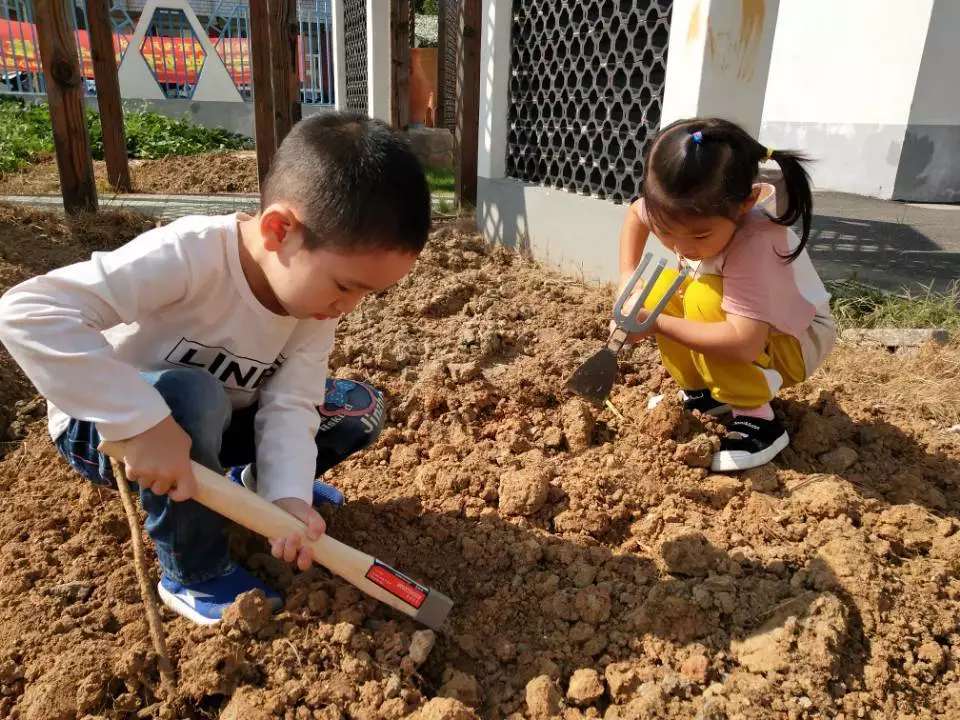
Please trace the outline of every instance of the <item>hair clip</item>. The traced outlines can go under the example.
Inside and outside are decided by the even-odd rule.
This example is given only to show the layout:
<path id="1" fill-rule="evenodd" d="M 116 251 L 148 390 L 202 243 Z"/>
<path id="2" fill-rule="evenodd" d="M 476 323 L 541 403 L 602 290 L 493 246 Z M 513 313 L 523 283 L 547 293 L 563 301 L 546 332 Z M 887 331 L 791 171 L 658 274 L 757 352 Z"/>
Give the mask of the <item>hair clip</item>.
<path id="1" fill-rule="evenodd" d="M 766 153 L 763 159 L 763 162 L 769 161 L 772 157 L 774 152 L 774 150 L 771 146 L 766 149 Z"/>
<path id="2" fill-rule="evenodd" d="M 702 131 L 699 130 L 692 133 L 692 137 L 693 141 L 697 144 L 701 143 L 703 138 Z"/>

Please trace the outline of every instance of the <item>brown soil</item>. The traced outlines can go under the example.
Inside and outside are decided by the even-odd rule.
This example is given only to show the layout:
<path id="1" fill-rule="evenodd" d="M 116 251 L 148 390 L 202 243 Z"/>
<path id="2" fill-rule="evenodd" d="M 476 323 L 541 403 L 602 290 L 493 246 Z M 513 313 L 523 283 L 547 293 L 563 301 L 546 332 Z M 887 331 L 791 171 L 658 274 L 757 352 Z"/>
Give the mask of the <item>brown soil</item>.
<path id="1" fill-rule="evenodd" d="M 734 477 L 713 476 L 696 466 L 715 424 L 683 416 L 674 400 L 646 412 L 649 394 L 676 391 L 647 345 L 625 359 L 613 402 L 625 420 L 572 399 L 562 385 L 579 361 L 603 343 L 609 292 L 565 279 L 448 225 L 441 227 L 414 273 L 395 290 L 367 302 L 344 322 L 332 366 L 342 375 L 367 378 L 386 390 L 391 403 L 390 423 L 378 445 L 329 474 L 350 502 L 327 515 L 332 535 L 377 556 L 454 598 L 454 611 L 435 637 L 318 568 L 301 574 L 267 556 L 265 543 L 238 530 L 232 538 L 238 557 L 287 593 L 286 611 L 268 618 L 257 595 L 249 596 L 218 629 L 198 629 L 164 611 L 169 649 L 179 674 L 179 698 L 162 704 L 119 499 L 74 478 L 52 451 L 40 424 L 0 465 L 0 716 L 34 720 L 146 717 L 261 718 L 534 718 L 954 718 L 960 716 L 960 532 L 960 436 L 948 432 L 944 414 L 913 405 L 904 392 L 889 401 L 862 393 L 863 367 L 893 383 L 905 360 L 870 350 L 840 348 L 828 372 L 783 395 L 777 406 L 794 440 L 776 464 Z M 955 366 L 960 348 L 926 349 L 912 372 Z M 43 269 L 7 243 L 3 276 Z"/>
<path id="2" fill-rule="evenodd" d="M 257 165 L 255 153 L 251 151 L 222 152 L 183 157 L 170 157 L 154 160 L 129 160 L 134 192 L 152 194 L 258 193 Z M 61 192 L 55 158 L 51 157 L 29 166 L 20 172 L 0 175 L 0 195 L 49 195 Z M 108 185 L 105 162 L 95 160 L 94 169 L 98 192 L 107 196 L 115 193 Z"/>

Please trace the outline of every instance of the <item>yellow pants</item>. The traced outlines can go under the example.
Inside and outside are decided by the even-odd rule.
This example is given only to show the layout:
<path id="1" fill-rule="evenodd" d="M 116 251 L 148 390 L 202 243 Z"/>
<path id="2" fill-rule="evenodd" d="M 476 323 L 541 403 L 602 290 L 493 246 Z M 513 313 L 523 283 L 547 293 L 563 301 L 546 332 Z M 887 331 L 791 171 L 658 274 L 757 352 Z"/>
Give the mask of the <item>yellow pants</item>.
<path id="1" fill-rule="evenodd" d="M 710 389 L 714 399 L 735 408 L 752 409 L 768 403 L 780 388 L 798 384 L 805 379 L 805 365 L 799 341 L 794 337 L 777 332 L 771 328 L 764 351 L 753 363 L 744 363 L 696 352 L 668 338 L 657 334 L 656 338 L 664 365 L 681 388 L 688 390 Z M 723 295 L 723 280 L 720 276 L 708 275 L 695 280 L 687 278 L 662 312 L 668 315 L 705 323 L 726 321 L 726 315 L 721 306 Z M 653 309 L 679 274 L 674 270 L 663 270 L 644 304 L 647 309 Z"/>

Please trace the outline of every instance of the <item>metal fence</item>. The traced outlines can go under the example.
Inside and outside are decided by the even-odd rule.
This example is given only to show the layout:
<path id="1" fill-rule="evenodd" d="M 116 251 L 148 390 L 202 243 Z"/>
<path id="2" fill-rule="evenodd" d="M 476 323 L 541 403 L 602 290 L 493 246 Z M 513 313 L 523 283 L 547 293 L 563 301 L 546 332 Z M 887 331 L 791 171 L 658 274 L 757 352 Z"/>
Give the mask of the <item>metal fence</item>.
<path id="1" fill-rule="evenodd" d="M 144 41 L 139 49 L 166 98 L 191 98 L 207 56 L 184 12 L 173 8 L 158 8 L 151 19 Z M 34 0 L 0 0 L 0 93 L 43 94 L 46 90 L 41 68 Z M 331 29 L 331 0 L 298 0 L 298 57 L 301 103 L 331 105 L 334 101 L 334 80 Z M 225 66 L 242 98 L 249 101 L 252 97 L 252 72 L 250 46 L 249 6 L 247 0 L 194 0 L 191 5 L 203 30 Z M 112 3 L 110 13 L 114 28 L 114 42 L 118 64 L 126 52 L 138 22 L 143 3 L 118 0 Z M 75 0 L 71 5 L 73 12 L 68 14 L 75 33 L 87 95 L 96 95 L 90 49 L 85 0 Z"/>

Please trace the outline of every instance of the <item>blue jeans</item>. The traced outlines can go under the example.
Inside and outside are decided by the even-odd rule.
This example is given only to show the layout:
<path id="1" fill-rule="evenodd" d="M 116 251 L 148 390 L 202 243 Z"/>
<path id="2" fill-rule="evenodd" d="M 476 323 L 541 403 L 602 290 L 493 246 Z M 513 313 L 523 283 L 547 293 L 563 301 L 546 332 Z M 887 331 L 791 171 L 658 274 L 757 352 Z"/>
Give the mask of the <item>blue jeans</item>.
<path id="1" fill-rule="evenodd" d="M 221 473 L 225 468 L 252 464 L 255 460 L 254 421 L 257 404 L 234 412 L 226 392 L 215 378 L 204 370 L 171 369 L 142 374 L 162 395 L 176 421 L 192 439 L 191 459 Z M 145 489 L 138 489 L 141 503 L 147 514 L 146 530 L 155 544 L 161 568 L 171 578 L 185 584 L 201 582 L 223 574 L 232 568 L 225 531 L 227 519 L 194 501 L 176 502 Z M 316 474 L 317 478 L 352 454 L 372 444 L 382 430 L 385 414 L 382 393 L 367 385 L 345 380 L 327 380 L 325 404 L 320 408 L 321 424 L 316 439 L 318 452 Z M 100 438 L 93 422 L 72 420 L 67 429 L 54 443 L 67 462 L 85 478 L 97 484 L 116 487 L 109 459 L 97 450 Z"/>

